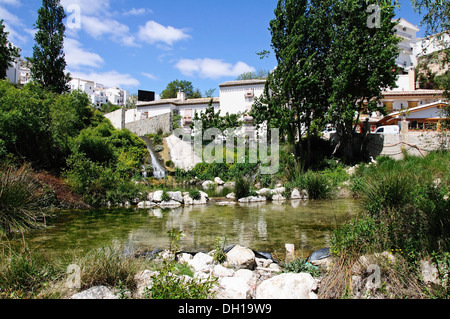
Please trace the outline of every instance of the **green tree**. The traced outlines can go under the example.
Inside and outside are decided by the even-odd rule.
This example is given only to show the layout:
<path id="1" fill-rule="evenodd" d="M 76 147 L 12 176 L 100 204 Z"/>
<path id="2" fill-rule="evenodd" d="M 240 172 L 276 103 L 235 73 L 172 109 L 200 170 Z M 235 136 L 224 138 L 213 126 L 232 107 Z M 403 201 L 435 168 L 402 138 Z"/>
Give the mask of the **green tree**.
<path id="1" fill-rule="evenodd" d="M 199 89 L 195 89 L 193 86 L 192 82 L 191 82 L 184 80 L 174 80 L 167 85 L 166 89 L 162 91 L 161 95 L 161 99 L 170 99 L 177 98 L 177 95 L 179 91 L 185 92 L 187 100 L 188 99 L 199 98 L 203 97 Z"/>
<path id="2" fill-rule="evenodd" d="M 265 79 L 268 77 L 269 73 L 269 71 L 265 70 L 260 70 L 256 72 L 246 72 L 238 76 L 239 77 L 235 80 L 244 80 L 261 79 Z"/>
<path id="3" fill-rule="evenodd" d="M 315 120 L 323 118 L 327 104 L 327 90 L 329 81 L 326 73 L 325 60 L 331 44 L 331 39 L 327 31 L 332 25 L 327 25 L 330 5 L 330 1 L 312 1 L 280 0 L 275 11 L 275 18 L 270 23 L 270 29 L 272 36 L 272 47 L 279 65 L 268 77 L 264 97 L 256 101 L 251 114 L 255 119 L 256 123 L 266 123 L 271 127 L 279 127 L 288 137 L 289 142 L 293 144 L 294 154 L 297 159 L 301 158 L 307 162 L 309 161 L 311 135 L 313 133 L 311 129 Z M 302 147 L 302 143 L 296 143 L 297 139 L 307 135 L 307 148 L 305 153 Z"/>
<path id="4" fill-rule="evenodd" d="M 63 20 L 66 16 L 64 9 L 58 0 L 43 0 L 42 6 L 38 11 L 38 18 L 35 27 L 37 31 L 35 35 L 35 45 L 33 49 L 33 57 L 29 59 L 32 63 L 32 67 L 31 71 L 33 79 L 47 89 L 58 94 L 68 91 L 67 83 L 70 79 L 70 75 L 65 73 L 66 64 L 65 55 L 63 51 L 65 27 Z"/>
<path id="5" fill-rule="evenodd" d="M 12 45 L 8 40 L 8 32 L 5 31 L 4 21 L 2 18 L 0 21 L 0 79 L 6 78 L 8 68 L 12 66 L 11 62 L 13 62 L 15 58 L 19 57 L 19 50 Z"/>
<path id="6" fill-rule="evenodd" d="M 392 70 L 396 69 L 396 59 L 399 53 L 398 46 L 400 39 L 396 36 L 394 28 L 397 22 L 392 21 L 395 16 L 395 3 L 390 0 L 379 1 L 380 9 L 380 26 L 370 27 L 368 22 L 370 9 L 366 0 L 346 0 L 344 1 L 333 1 L 333 13 L 329 21 L 333 42 L 327 55 L 324 65 L 327 69 L 328 78 L 332 79 L 331 88 L 331 94 L 329 98 L 330 108 L 328 114 L 328 120 L 337 125 L 337 131 L 340 141 L 336 150 L 342 149 L 345 157 L 350 161 L 354 159 L 353 148 L 353 138 L 362 113 L 366 112 L 370 114 L 375 111 L 382 111 L 384 108 L 379 102 L 385 89 L 396 86 L 397 74 Z"/>

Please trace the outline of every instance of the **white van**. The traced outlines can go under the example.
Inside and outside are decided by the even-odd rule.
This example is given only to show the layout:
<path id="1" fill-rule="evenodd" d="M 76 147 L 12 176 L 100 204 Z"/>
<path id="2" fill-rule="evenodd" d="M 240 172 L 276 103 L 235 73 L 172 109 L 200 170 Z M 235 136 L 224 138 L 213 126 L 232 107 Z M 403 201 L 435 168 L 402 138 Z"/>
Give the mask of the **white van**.
<path id="1" fill-rule="evenodd" d="M 399 126 L 395 125 L 390 125 L 392 126 L 382 126 L 378 128 L 377 129 L 374 133 L 375 134 L 398 134 L 400 133 L 400 129 Z"/>

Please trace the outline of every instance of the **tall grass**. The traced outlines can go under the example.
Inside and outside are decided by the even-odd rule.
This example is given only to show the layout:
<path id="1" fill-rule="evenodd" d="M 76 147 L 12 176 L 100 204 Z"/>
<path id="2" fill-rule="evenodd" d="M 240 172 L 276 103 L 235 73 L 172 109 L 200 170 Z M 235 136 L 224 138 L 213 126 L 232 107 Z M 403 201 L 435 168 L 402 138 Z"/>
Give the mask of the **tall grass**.
<path id="1" fill-rule="evenodd" d="M 14 232 L 22 232 L 32 228 L 38 227 L 44 225 L 44 215 L 41 210 L 41 206 L 43 199 L 42 194 L 39 189 L 39 185 L 34 181 L 31 168 L 26 165 L 19 168 L 12 167 L 0 169 L 0 234 L 8 235 Z"/>

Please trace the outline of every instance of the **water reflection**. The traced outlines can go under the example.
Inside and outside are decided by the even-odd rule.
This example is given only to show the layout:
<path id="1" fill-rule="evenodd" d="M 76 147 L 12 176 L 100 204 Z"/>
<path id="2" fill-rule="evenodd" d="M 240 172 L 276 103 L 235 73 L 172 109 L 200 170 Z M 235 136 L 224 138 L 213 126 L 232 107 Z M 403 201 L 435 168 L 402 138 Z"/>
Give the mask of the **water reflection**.
<path id="1" fill-rule="evenodd" d="M 180 243 L 182 249 L 189 251 L 208 251 L 213 249 L 216 238 L 226 239 L 226 245 L 239 244 L 257 250 L 283 253 L 285 243 L 291 243 L 306 254 L 316 249 L 330 245 L 330 235 L 333 229 L 351 217 L 357 210 L 357 202 L 349 200 L 336 200 L 334 201 L 289 201 L 271 204 L 261 203 L 241 204 L 233 206 L 221 206 L 215 205 L 183 207 L 172 209 L 119 209 L 82 212 L 69 212 L 49 221 L 49 229 L 42 231 L 38 231 L 28 234 L 26 239 L 30 246 L 55 256 L 60 256 L 72 251 L 85 251 L 103 245 L 109 245 L 115 240 L 122 244 L 128 251 L 162 249 L 169 247 L 167 231 L 173 228 L 180 228 L 186 235 Z"/>

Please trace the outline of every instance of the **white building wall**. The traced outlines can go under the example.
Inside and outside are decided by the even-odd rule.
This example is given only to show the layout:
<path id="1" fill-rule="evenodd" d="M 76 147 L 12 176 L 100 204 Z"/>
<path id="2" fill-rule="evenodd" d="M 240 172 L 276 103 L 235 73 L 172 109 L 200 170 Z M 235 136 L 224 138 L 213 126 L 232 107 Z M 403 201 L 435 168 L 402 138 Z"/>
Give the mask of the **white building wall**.
<path id="1" fill-rule="evenodd" d="M 264 91 L 264 84 L 249 84 L 251 85 L 229 86 L 225 86 L 220 88 L 220 106 L 221 114 L 224 115 L 227 113 L 231 114 L 244 113 L 250 111 L 256 97 L 261 97 Z M 246 93 L 250 90 L 253 90 L 253 97 L 246 97 Z"/>

